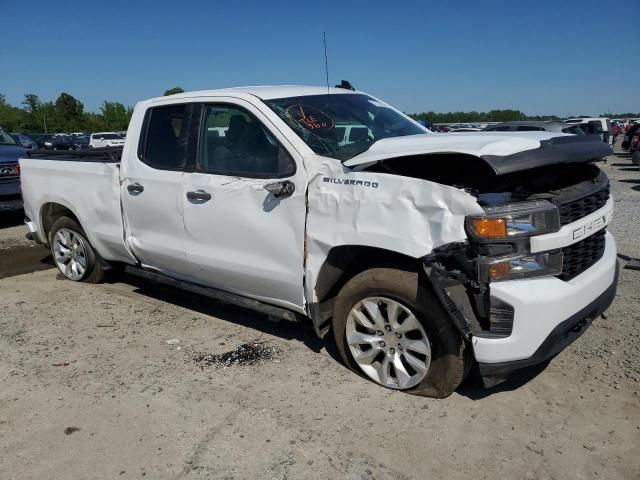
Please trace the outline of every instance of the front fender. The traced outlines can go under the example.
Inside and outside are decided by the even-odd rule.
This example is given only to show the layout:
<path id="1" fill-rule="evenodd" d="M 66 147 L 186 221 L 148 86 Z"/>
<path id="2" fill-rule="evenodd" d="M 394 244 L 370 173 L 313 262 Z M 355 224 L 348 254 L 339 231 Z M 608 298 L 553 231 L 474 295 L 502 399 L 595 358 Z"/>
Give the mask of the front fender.
<path id="1" fill-rule="evenodd" d="M 380 248 L 415 258 L 423 257 L 439 246 L 455 242 L 465 241 L 464 217 L 471 214 L 480 214 L 484 212 L 474 197 L 460 189 L 424 180 L 383 173 L 351 171 L 339 164 L 326 162 L 309 182 L 308 199 L 306 278 L 306 295 L 308 303 L 317 302 L 315 287 L 320 269 L 332 247 L 344 245 L 356 245 Z"/>

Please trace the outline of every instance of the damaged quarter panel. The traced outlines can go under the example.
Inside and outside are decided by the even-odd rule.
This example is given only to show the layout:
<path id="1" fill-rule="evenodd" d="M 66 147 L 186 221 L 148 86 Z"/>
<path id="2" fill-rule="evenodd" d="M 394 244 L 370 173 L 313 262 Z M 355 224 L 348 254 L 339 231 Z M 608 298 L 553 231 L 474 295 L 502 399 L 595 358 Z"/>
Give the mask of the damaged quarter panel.
<path id="1" fill-rule="evenodd" d="M 426 255 L 433 249 L 448 243 L 465 241 L 464 219 L 467 214 L 482 214 L 482 209 L 473 197 L 460 189 L 420 179 L 387 174 L 351 170 L 334 161 L 328 161 L 318 157 L 319 166 L 309 182 L 307 232 L 307 297 L 309 302 L 317 302 L 316 293 L 310 290 L 316 285 L 318 273 L 331 248 L 346 245 L 369 246 L 388 250 L 416 258 Z"/>

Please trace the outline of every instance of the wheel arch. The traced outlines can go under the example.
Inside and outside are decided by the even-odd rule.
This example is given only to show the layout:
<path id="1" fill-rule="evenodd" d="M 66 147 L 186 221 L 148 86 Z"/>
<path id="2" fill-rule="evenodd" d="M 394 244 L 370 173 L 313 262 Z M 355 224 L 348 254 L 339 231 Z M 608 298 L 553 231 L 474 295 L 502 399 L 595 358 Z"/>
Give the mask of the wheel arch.
<path id="1" fill-rule="evenodd" d="M 421 259 L 383 248 L 371 246 L 357 245 L 341 245 L 331 248 L 320 268 L 314 282 L 314 295 L 315 301 L 309 304 L 310 315 L 317 334 L 322 337 L 326 334 L 329 329 L 335 298 L 344 285 L 352 278 L 363 271 L 373 268 L 386 267 L 415 272 L 421 272 Z"/>
<path id="2" fill-rule="evenodd" d="M 81 223 L 78 217 L 71 207 L 56 201 L 51 201 L 43 204 L 40 210 L 40 224 L 42 228 L 42 232 L 45 242 L 49 245 L 49 235 L 54 224 L 58 219 L 64 216 L 67 216 L 71 218 L 83 228 Z"/>

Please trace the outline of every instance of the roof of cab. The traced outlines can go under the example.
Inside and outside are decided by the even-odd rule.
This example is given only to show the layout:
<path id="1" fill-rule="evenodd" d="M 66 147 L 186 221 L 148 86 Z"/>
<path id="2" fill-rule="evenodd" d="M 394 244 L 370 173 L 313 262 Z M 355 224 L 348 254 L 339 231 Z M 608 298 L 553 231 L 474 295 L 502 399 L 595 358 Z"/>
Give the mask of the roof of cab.
<path id="1" fill-rule="evenodd" d="M 147 102 L 154 102 L 169 99 L 216 96 L 227 94 L 239 93 L 252 95 L 263 100 L 267 100 L 279 98 L 328 94 L 345 94 L 362 93 L 341 88 L 314 86 L 285 85 L 279 86 L 250 86 L 198 91 L 185 92 L 167 96 L 148 99 Z"/>

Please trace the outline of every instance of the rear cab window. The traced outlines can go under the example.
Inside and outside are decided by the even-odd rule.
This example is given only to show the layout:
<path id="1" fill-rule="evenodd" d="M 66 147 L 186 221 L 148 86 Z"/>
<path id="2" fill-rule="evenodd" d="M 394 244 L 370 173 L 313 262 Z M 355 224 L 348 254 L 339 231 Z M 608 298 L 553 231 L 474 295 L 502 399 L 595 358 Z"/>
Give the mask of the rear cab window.
<path id="1" fill-rule="evenodd" d="M 183 104 L 151 107 L 146 113 L 138 149 L 138 156 L 141 161 L 154 168 L 164 170 L 181 170 L 185 168 L 186 162 L 186 150 L 188 137 L 187 126 L 187 106 Z"/>

